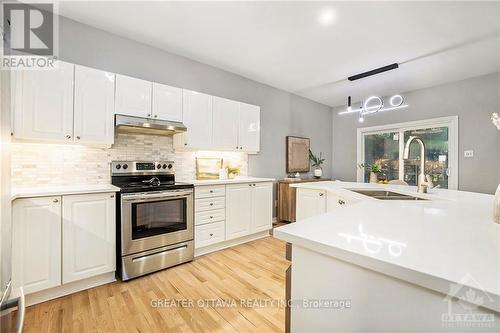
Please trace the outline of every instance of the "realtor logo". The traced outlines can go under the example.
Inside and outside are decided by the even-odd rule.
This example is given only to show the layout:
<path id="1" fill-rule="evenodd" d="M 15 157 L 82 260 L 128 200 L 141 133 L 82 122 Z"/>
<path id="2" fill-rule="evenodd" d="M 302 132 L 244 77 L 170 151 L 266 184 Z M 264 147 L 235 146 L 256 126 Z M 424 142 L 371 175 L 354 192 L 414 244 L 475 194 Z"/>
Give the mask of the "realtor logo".
<path id="1" fill-rule="evenodd" d="M 449 292 L 443 300 L 448 306 L 448 311 L 442 314 L 441 320 L 444 327 L 453 328 L 490 328 L 495 326 L 495 319 L 493 314 L 478 310 L 478 308 L 495 302 L 492 298 L 483 288 L 470 274 L 466 274 L 457 284 L 450 284 L 450 288 Z"/>
<path id="2" fill-rule="evenodd" d="M 3 22 L 8 38 L 4 42 L 4 55 L 10 55 L 22 53 L 43 56 L 50 56 L 54 55 L 54 25 L 53 4 L 47 3 L 36 4 L 36 8 L 32 4 L 20 3 L 3 3 Z"/>

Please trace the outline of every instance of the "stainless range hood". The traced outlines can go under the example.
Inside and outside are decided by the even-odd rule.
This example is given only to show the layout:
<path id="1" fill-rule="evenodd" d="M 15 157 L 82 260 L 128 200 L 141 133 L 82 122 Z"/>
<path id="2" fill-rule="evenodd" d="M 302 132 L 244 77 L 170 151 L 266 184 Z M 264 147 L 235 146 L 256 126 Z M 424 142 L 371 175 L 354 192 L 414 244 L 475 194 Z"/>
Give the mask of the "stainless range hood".
<path id="1" fill-rule="evenodd" d="M 187 130 L 186 126 L 182 122 L 177 122 L 136 117 L 120 115 L 115 115 L 115 124 L 117 132 L 122 133 L 136 133 L 153 135 L 170 136 L 174 134 L 179 133 L 186 132 Z"/>

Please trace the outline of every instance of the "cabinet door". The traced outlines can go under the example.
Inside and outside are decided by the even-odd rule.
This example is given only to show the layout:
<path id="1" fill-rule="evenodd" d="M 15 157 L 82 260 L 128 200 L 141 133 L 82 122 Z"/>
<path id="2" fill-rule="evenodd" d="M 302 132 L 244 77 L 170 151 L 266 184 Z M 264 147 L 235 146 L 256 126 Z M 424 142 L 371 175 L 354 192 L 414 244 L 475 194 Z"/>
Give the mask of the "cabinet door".
<path id="1" fill-rule="evenodd" d="M 326 192 L 324 191 L 299 188 L 297 190 L 296 217 L 297 221 L 305 219 L 309 217 L 318 215 L 326 213 Z"/>
<path id="2" fill-rule="evenodd" d="M 13 202 L 12 245 L 12 279 L 14 288 L 23 287 L 25 293 L 31 293 L 61 285 L 61 197 L 43 197 L 41 198 L 18 199 Z"/>
<path id="3" fill-rule="evenodd" d="M 151 99 L 152 91 L 152 82 L 116 74 L 116 89 L 115 112 L 117 114 L 147 118 L 151 117 L 152 109 Z"/>
<path id="4" fill-rule="evenodd" d="M 226 240 L 228 240 L 248 235 L 250 232 L 252 217 L 252 206 L 251 202 L 252 198 L 252 184 L 235 184 L 235 185 L 226 185 Z"/>
<path id="5" fill-rule="evenodd" d="M 268 230 L 272 228 L 272 183 L 255 183 L 252 189 L 252 219 L 251 232 L 253 233 Z"/>
<path id="6" fill-rule="evenodd" d="M 74 127 L 74 138 L 76 142 L 95 144 L 113 145 L 114 140 L 114 108 L 115 74 L 87 67 L 75 65 L 75 84 Z"/>
<path id="7" fill-rule="evenodd" d="M 211 148 L 212 144 L 212 96 L 188 90 L 183 90 L 183 121 L 187 128 L 187 132 L 183 134 L 184 138 L 183 146 L 190 148 Z"/>
<path id="8" fill-rule="evenodd" d="M 240 150 L 241 147 L 238 146 L 239 109 L 239 102 L 234 101 L 218 97 L 213 97 L 213 122 L 212 126 L 213 136 L 213 140 L 212 144 L 214 149 L 231 150 Z"/>
<path id="9" fill-rule="evenodd" d="M 57 67 L 51 70 L 27 70 L 16 73 L 16 85 L 13 90 L 14 98 L 13 104 L 14 108 L 14 137 L 24 139 L 36 139 L 54 141 L 71 141 L 73 138 L 73 93 L 74 65 L 60 61 L 57 61 Z"/>
<path id="10" fill-rule="evenodd" d="M 179 122 L 183 122 L 182 89 L 161 84 L 153 83 L 153 108 L 152 113 L 154 119 L 158 119 Z"/>
<path id="11" fill-rule="evenodd" d="M 115 271 L 115 193 L 98 194 L 70 195 L 63 197 L 63 206 L 62 210 L 63 220 L 62 245 L 62 272 L 63 284 L 105 273 Z"/>
<path id="12" fill-rule="evenodd" d="M 248 152 L 258 152 L 260 149 L 260 107 L 244 103 L 240 103 L 239 130 L 239 135 L 238 139 L 240 150 Z"/>

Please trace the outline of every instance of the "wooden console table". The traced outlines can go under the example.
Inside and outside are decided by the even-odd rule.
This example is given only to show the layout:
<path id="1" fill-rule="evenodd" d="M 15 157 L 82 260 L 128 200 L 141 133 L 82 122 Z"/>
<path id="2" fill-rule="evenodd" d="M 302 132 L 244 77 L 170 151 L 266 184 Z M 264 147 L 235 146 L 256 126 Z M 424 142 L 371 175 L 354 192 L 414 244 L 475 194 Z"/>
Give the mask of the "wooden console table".
<path id="1" fill-rule="evenodd" d="M 290 187 L 289 185 L 297 183 L 313 182 L 324 181 L 329 181 L 332 179 L 326 178 L 321 178 L 319 179 L 313 178 L 309 179 L 293 180 L 279 180 L 278 183 L 277 195 L 278 199 L 278 212 L 277 221 L 296 222 L 296 190 L 294 187 Z"/>

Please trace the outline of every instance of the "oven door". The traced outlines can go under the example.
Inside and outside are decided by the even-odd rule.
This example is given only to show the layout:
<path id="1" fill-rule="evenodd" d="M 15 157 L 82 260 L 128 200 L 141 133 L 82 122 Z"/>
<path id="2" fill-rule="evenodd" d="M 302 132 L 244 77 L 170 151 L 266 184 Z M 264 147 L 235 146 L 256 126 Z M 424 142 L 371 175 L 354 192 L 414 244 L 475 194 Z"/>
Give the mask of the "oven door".
<path id="1" fill-rule="evenodd" d="M 194 218 L 193 215 L 193 189 L 184 190 L 186 189 L 160 192 L 150 192 L 123 194 L 121 201 L 121 229 L 122 255 L 127 255 L 182 242 L 193 239 Z"/>

